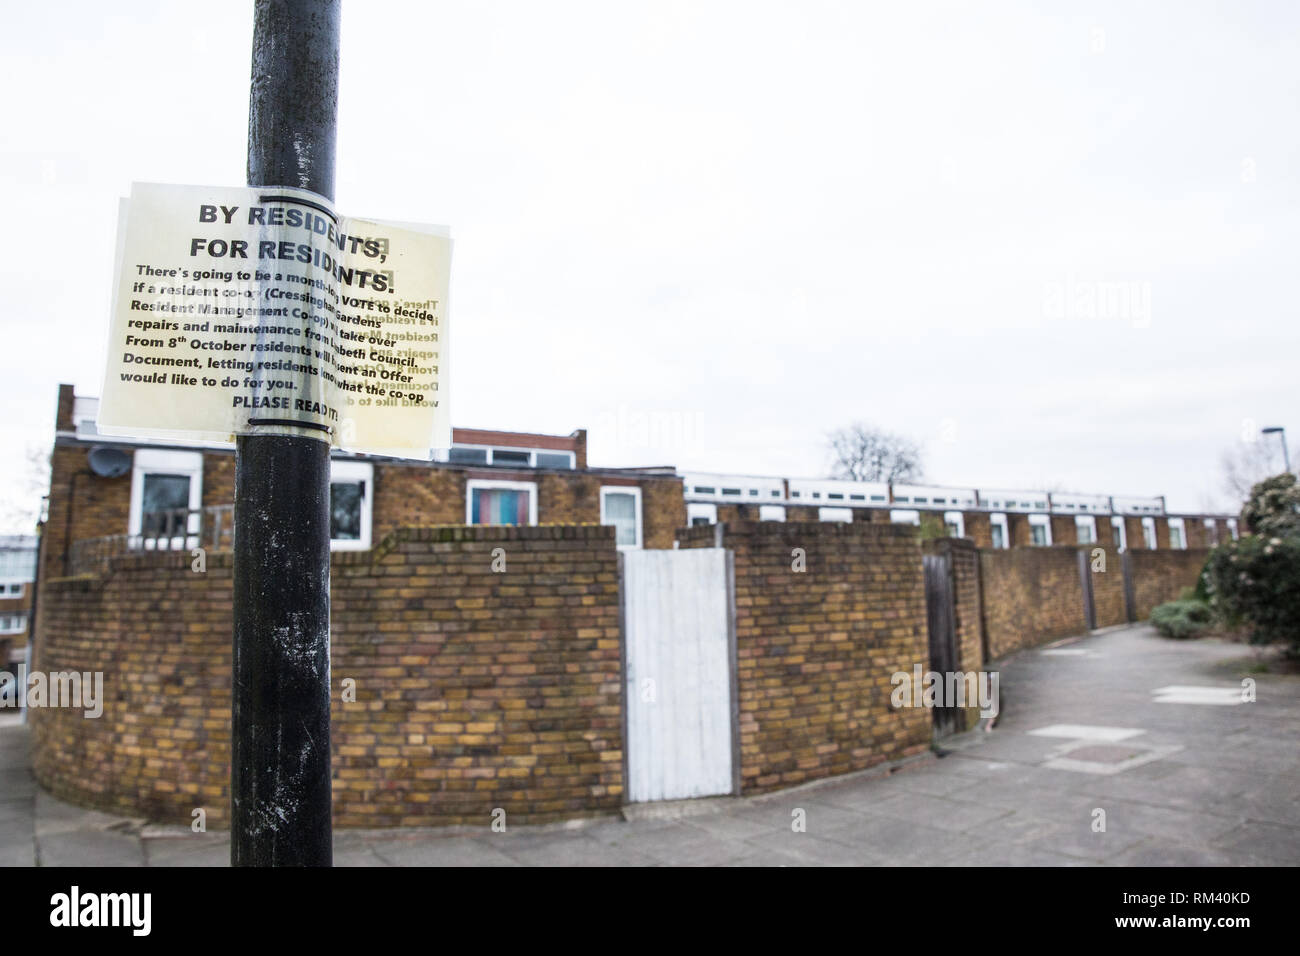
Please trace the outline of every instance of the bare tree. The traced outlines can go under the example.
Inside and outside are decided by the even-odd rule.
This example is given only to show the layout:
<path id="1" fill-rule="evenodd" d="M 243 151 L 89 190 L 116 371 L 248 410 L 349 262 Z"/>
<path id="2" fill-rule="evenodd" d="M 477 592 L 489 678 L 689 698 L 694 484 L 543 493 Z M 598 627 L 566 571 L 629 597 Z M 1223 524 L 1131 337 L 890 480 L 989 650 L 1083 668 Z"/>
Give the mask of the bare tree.
<path id="1" fill-rule="evenodd" d="M 36 445 L 27 445 L 22 473 L 14 489 L 14 496 L 0 504 L 0 528 L 6 532 L 32 534 L 42 511 L 42 500 L 48 491 L 50 476 L 50 450 Z"/>
<path id="2" fill-rule="evenodd" d="M 1237 508 L 1250 497 L 1251 488 L 1259 481 L 1282 472 L 1280 456 L 1263 441 L 1250 442 L 1239 442 L 1223 453 L 1221 457 L 1222 487 L 1232 498 L 1232 507 Z"/>
<path id="3" fill-rule="evenodd" d="M 861 422 L 857 422 L 828 434 L 827 442 L 832 461 L 832 477 L 875 482 L 903 482 L 920 480 L 922 476 L 922 460 L 919 445 L 910 439 Z"/>

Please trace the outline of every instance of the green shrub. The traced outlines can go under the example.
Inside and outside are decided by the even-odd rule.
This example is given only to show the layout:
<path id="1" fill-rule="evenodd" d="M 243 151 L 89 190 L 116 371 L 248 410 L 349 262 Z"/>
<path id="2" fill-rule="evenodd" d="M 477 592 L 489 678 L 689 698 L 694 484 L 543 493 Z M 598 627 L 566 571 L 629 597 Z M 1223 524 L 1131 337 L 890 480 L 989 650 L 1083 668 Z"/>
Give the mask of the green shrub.
<path id="1" fill-rule="evenodd" d="M 1258 643 L 1286 642 L 1289 656 L 1300 657 L 1300 536 L 1268 537 L 1261 535 L 1244 535 L 1237 541 L 1224 544 L 1211 553 L 1205 569 L 1205 579 L 1214 609 L 1229 626 L 1246 625 L 1250 627 L 1252 641 Z"/>
<path id="2" fill-rule="evenodd" d="M 1246 533 L 1238 541 L 1226 542 L 1211 553 L 1198 582 L 1198 592 L 1206 594 L 1217 617 L 1229 627 L 1249 627 L 1251 640 L 1256 643 L 1286 642 L 1288 656 L 1300 659 L 1300 487 L 1294 474 L 1286 473 L 1269 478 L 1254 485 L 1240 515 Z"/>
<path id="3" fill-rule="evenodd" d="M 1192 599 L 1181 599 L 1154 607 L 1150 615 L 1150 622 L 1164 636 L 1177 639 L 1185 639 L 1198 636 L 1210 626 L 1213 620 L 1213 613 L 1211 607 L 1203 601 Z"/>

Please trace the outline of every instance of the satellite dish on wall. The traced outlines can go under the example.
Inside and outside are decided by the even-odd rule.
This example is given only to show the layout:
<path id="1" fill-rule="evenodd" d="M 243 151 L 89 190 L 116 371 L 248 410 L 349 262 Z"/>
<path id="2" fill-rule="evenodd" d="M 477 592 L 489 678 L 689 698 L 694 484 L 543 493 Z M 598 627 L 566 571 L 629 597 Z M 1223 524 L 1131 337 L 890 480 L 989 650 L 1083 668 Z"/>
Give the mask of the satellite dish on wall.
<path id="1" fill-rule="evenodd" d="M 89 451 L 88 460 L 90 468 L 95 475 L 108 478 L 117 478 L 127 473 L 131 467 L 131 457 L 125 452 L 117 448 L 106 446 L 95 446 Z"/>

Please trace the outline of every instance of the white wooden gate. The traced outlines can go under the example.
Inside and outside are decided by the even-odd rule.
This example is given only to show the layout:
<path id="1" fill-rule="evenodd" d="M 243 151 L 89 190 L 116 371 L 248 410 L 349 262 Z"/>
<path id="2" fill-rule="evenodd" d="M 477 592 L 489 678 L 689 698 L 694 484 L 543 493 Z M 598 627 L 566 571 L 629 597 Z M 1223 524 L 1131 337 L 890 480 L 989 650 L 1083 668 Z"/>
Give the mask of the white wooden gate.
<path id="1" fill-rule="evenodd" d="M 723 548 L 672 550 L 627 550 L 622 554 L 622 579 L 627 773 L 627 795 L 630 802 L 669 800 L 735 793 L 735 709 L 733 614 L 730 554 Z"/>

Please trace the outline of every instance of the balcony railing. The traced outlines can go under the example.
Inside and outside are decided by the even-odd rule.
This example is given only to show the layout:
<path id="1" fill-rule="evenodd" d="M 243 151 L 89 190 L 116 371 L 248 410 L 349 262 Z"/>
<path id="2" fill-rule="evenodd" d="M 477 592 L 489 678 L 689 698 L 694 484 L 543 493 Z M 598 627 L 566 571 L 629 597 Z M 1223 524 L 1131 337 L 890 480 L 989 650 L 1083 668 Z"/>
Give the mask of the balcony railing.
<path id="1" fill-rule="evenodd" d="M 209 551 L 229 551 L 233 549 L 234 522 L 232 505 L 218 505 L 197 509 L 170 509 L 145 513 L 142 517 L 140 533 L 115 535 L 77 541 L 70 546 L 66 573 L 71 576 L 105 571 L 109 559 L 124 554 L 157 551 L 190 551 L 199 547 Z"/>

